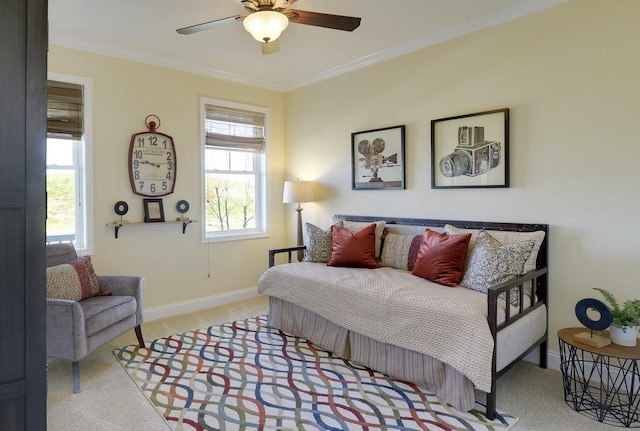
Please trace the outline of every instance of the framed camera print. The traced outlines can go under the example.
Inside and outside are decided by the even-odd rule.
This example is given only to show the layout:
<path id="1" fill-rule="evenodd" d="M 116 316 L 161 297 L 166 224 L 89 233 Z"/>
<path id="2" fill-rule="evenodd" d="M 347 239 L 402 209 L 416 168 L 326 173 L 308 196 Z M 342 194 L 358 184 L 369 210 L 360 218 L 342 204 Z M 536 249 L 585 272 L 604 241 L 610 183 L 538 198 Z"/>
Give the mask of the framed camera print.
<path id="1" fill-rule="evenodd" d="M 162 199 L 143 199 L 144 209 L 144 223 L 159 222 L 165 222 L 164 214 L 163 205 Z"/>
<path id="2" fill-rule="evenodd" d="M 432 120 L 431 125 L 431 152 L 432 188 L 504 188 L 509 187 L 509 108 L 501 109 Z"/>
<path id="3" fill-rule="evenodd" d="M 352 190 L 393 189 L 405 189 L 405 125 L 352 133 Z"/>

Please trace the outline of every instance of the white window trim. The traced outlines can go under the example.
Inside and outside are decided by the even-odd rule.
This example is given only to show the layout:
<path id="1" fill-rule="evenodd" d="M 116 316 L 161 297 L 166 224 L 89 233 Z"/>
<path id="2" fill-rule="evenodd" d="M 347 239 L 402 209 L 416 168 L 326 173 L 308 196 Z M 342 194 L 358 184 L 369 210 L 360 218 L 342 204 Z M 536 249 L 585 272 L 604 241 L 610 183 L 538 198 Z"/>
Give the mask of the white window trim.
<path id="1" fill-rule="evenodd" d="M 83 86 L 83 119 L 84 123 L 83 138 L 83 143 L 77 153 L 78 157 L 83 158 L 84 162 L 82 166 L 83 172 L 84 186 L 80 189 L 84 191 L 81 197 L 81 208 L 84 212 L 84 230 L 81 234 L 85 242 L 84 247 L 76 250 L 79 255 L 94 255 L 94 235 L 93 196 L 93 152 L 92 129 L 92 79 L 56 73 L 47 73 L 47 79 L 51 80 L 71 83 Z"/>
<path id="2" fill-rule="evenodd" d="M 201 202 L 201 235 L 202 243 L 210 243 L 247 240 L 263 238 L 269 237 L 268 228 L 269 224 L 267 218 L 268 199 L 266 185 L 267 159 L 269 148 L 269 132 L 268 128 L 270 113 L 268 108 L 206 97 L 200 97 L 200 117 L 201 159 L 201 192 L 200 196 Z M 260 175 L 256 176 L 257 185 L 256 186 L 262 196 L 260 208 L 256 208 L 256 213 L 260 212 L 260 225 L 254 229 L 234 230 L 224 231 L 217 233 L 212 236 L 208 236 L 206 230 L 206 206 L 203 201 L 206 195 L 206 171 L 205 158 L 206 144 L 205 121 L 206 105 L 214 105 L 262 113 L 265 117 L 264 133 L 265 135 L 264 156 L 261 158 Z"/>

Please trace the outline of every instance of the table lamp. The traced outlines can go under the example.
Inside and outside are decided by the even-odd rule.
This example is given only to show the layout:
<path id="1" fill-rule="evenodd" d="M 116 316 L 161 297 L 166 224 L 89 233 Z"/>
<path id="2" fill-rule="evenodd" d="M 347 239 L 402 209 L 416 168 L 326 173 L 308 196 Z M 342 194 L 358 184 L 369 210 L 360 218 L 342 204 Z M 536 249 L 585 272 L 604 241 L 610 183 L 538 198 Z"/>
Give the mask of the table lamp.
<path id="1" fill-rule="evenodd" d="M 303 181 L 297 180 L 295 181 L 285 181 L 284 186 L 283 199 L 283 203 L 297 203 L 297 207 L 295 209 L 297 212 L 297 245 L 304 245 L 302 226 L 302 218 L 301 213 L 303 209 L 300 204 L 304 202 L 312 202 L 315 200 L 314 191 L 314 183 L 310 181 Z M 298 250 L 298 261 L 302 261 L 304 254 L 304 250 Z"/>

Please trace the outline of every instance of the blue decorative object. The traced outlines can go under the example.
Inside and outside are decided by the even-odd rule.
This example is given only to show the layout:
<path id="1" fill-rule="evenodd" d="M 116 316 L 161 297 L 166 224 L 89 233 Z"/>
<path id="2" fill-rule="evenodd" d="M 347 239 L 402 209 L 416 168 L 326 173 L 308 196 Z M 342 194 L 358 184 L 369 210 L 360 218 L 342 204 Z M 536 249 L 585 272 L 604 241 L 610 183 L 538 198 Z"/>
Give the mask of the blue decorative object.
<path id="1" fill-rule="evenodd" d="M 576 316 L 582 325 L 591 330 L 604 330 L 611 325 L 613 318 L 612 314 L 606 304 L 594 298 L 586 298 L 576 302 L 575 311 Z M 593 309 L 599 313 L 600 317 L 598 320 L 592 320 L 587 314 L 588 309 Z"/>
<path id="2" fill-rule="evenodd" d="M 180 200 L 176 205 L 176 209 L 178 212 L 182 214 L 186 213 L 189 209 L 189 203 L 185 200 Z"/>

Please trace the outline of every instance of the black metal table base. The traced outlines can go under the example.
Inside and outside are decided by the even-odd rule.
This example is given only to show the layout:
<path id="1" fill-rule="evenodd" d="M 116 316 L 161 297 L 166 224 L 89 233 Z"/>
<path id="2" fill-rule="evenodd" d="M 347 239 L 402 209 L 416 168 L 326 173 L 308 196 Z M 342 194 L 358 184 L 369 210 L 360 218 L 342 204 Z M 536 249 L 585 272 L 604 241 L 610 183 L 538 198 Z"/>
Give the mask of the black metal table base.
<path id="1" fill-rule="evenodd" d="M 640 417 L 639 413 L 640 403 L 640 377 L 637 360 L 613 357 L 583 350 L 567 343 L 560 339 L 561 372 L 563 377 L 565 401 L 570 407 L 584 415 L 598 421 L 609 425 L 633 428 L 640 428 Z"/>

